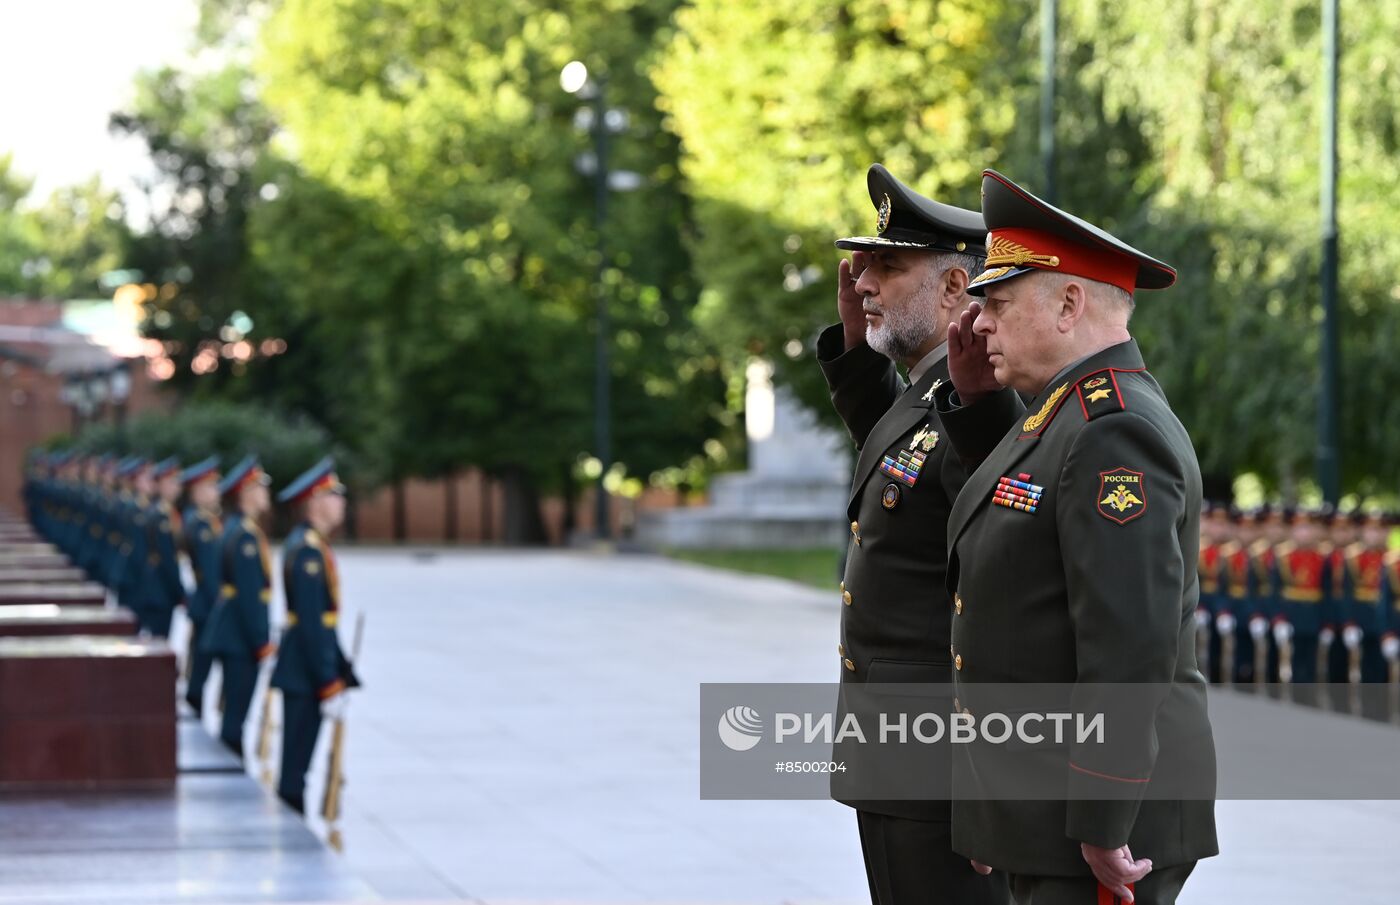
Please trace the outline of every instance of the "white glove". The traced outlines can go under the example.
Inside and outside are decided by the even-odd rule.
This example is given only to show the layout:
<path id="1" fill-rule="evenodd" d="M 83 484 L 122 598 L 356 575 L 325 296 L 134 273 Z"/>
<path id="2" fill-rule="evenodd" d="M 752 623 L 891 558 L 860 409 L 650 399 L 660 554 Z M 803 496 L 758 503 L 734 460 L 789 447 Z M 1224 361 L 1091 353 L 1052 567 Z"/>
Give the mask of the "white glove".
<path id="1" fill-rule="evenodd" d="M 1265 638 L 1268 631 L 1268 621 L 1262 616 L 1252 616 L 1249 622 L 1249 631 L 1252 637 L 1257 641 Z"/>
<path id="2" fill-rule="evenodd" d="M 1225 612 L 1220 614 L 1216 618 L 1216 625 L 1218 632 L 1222 635 L 1232 635 L 1236 627 L 1236 620 L 1232 613 Z"/>
<path id="3" fill-rule="evenodd" d="M 1276 642 L 1281 645 L 1287 643 L 1293 635 L 1293 626 L 1289 623 L 1285 621 L 1281 621 L 1274 624 L 1273 629 L 1273 635 Z"/>
<path id="4" fill-rule="evenodd" d="M 340 692 L 320 702 L 320 710 L 322 718 L 328 720 L 344 720 L 348 707 L 348 695 L 344 692 Z"/>
<path id="5" fill-rule="evenodd" d="M 1208 611 L 1203 608 L 1198 608 L 1195 612 L 1195 616 L 1197 627 L 1202 630 L 1207 629 L 1210 623 L 1210 615 Z"/>
<path id="6" fill-rule="evenodd" d="M 1394 661 L 1400 658 L 1400 637 L 1393 635 L 1388 635 L 1381 640 L 1381 650 L 1384 657 L 1388 660 Z"/>
<path id="7" fill-rule="evenodd" d="M 1363 632 L 1358 625 L 1348 625 L 1343 630 L 1342 636 L 1345 647 L 1351 651 L 1359 647 L 1363 638 Z"/>
<path id="8" fill-rule="evenodd" d="M 1329 626 L 1324 626 L 1319 633 L 1319 643 L 1321 647 L 1326 648 L 1330 646 L 1334 641 L 1336 636 L 1335 630 Z"/>

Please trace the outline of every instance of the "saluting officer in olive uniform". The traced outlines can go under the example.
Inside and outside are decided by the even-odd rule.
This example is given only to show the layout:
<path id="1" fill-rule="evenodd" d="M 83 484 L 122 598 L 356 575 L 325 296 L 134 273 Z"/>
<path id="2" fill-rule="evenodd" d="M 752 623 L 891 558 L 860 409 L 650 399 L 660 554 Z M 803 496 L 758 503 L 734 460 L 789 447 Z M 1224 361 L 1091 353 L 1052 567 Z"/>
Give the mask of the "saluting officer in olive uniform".
<path id="1" fill-rule="evenodd" d="M 978 716 L 978 683 L 1057 683 L 1073 688 L 1070 707 L 1080 713 L 1114 712 L 1104 694 L 1106 683 L 1152 683 L 1158 694 L 1107 728 L 1113 745 L 1072 742 L 1055 748 L 954 745 L 954 847 L 983 866 L 1008 870 L 1014 897 L 1037 905 L 1105 901 L 1132 891 L 1138 903 L 1173 902 L 1198 859 L 1218 853 L 1213 808 L 1214 747 L 1206 710 L 1206 682 L 1196 665 L 1195 646 L 1201 481 L 1193 447 L 1127 330 L 1134 289 L 1164 289 L 1176 280 L 1172 268 L 1042 201 L 990 169 L 983 178 L 983 212 L 989 232 L 986 268 L 969 290 L 986 298 L 950 326 L 950 381 L 937 394 L 939 412 L 959 455 L 975 470 L 963 486 L 949 521 L 949 587 L 956 592 L 952 651 L 960 709 Z M 995 800 L 1012 772 L 1047 766 L 1065 798 L 1041 801 Z M 1195 800 L 1160 800 L 1145 796 L 1151 786 L 1208 790 Z M 1034 395 L 1026 408 L 1009 388 Z"/>
<path id="2" fill-rule="evenodd" d="M 221 549 L 220 542 L 222 531 L 220 508 L 218 457 L 213 456 L 185 469 L 180 476 L 189 498 L 189 504 L 183 514 L 184 544 L 196 582 L 187 604 L 191 625 L 189 656 L 190 667 L 185 698 L 196 714 L 201 714 L 204 689 L 212 662 L 212 656 L 202 643 L 212 611 L 221 594 Z"/>
<path id="3" fill-rule="evenodd" d="M 343 521 L 345 511 L 344 488 L 335 474 L 333 460 L 325 458 L 279 493 L 279 502 L 303 508 L 303 520 L 287 538 L 283 553 L 284 582 L 287 604 L 287 628 L 281 640 L 278 660 L 272 676 L 272 686 L 281 690 L 283 698 L 283 740 L 278 796 L 297 812 L 304 813 L 305 777 L 314 751 L 323 715 L 332 718 L 343 717 L 347 690 L 360 684 L 339 644 L 337 634 L 340 606 L 340 581 L 335 558 L 328 539 Z"/>
<path id="4" fill-rule="evenodd" d="M 259 664 L 276 650 L 269 636 L 269 610 L 271 599 L 271 561 L 268 542 L 257 521 L 270 509 L 269 479 L 254 456 L 248 456 L 227 474 L 220 486 L 221 495 L 233 503 L 223 531 L 220 554 L 221 595 L 208 620 L 206 649 L 222 666 L 224 707 L 220 735 L 225 745 L 239 757 L 243 758 L 243 729 L 255 689 Z"/>
<path id="5" fill-rule="evenodd" d="M 817 342 L 817 356 L 836 408 L 859 452 L 847 512 L 852 533 L 841 590 L 840 715 L 869 709 L 861 696 L 866 683 L 949 683 L 952 674 L 948 651 L 952 603 L 945 589 L 947 518 L 966 473 L 940 437 L 943 428 L 933 408 L 933 390 L 947 381 L 946 327 L 967 304 L 966 286 L 980 270 L 985 228 L 980 214 L 935 202 L 908 188 L 877 163 L 869 168 L 866 185 L 877 213 L 877 235 L 843 238 L 835 245 L 855 253 L 838 267 L 838 308 L 842 321 L 824 330 Z M 863 744 L 839 743 L 832 758 L 846 768 L 833 774 L 832 797 L 855 808 L 872 901 L 876 905 L 911 903 L 989 903 L 1010 901 L 1003 874 L 985 878 L 952 851 L 950 801 L 929 796 L 922 777 L 908 777 L 903 800 L 864 800 L 860 789 L 891 768 L 876 750 Z M 928 769 L 951 773 L 945 748 L 929 757 Z M 908 368 L 909 383 L 900 376 L 896 365 Z"/>
<path id="6" fill-rule="evenodd" d="M 179 551 L 183 534 L 180 515 L 175 505 L 181 491 L 180 464 L 175 458 L 168 458 L 154 465 L 151 472 L 156 494 L 147 511 L 147 567 L 142 594 L 148 616 L 150 632 L 159 637 L 168 637 L 175 607 L 185 604 L 186 593 L 180 573 Z"/>

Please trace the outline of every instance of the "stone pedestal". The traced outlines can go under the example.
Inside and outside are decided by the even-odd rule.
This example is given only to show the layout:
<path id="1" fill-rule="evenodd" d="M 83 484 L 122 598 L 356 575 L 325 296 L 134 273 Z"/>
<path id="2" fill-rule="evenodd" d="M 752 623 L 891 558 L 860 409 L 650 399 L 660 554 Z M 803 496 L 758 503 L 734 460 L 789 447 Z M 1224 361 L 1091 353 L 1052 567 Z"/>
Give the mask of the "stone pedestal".
<path id="1" fill-rule="evenodd" d="M 103 605 L 107 593 L 101 585 L 91 582 L 75 583 L 0 583 L 0 607 L 13 605 L 54 604 L 65 605 Z"/>
<path id="2" fill-rule="evenodd" d="M 172 650 L 162 641 L 89 636 L 0 638 L 0 790 L 89 789 L 164 787 L 173 784 L 176 774 L 175 689 L 176 663 Z"/>
<path id="3" fill-rule="evenodd" d="M 127 609 L 84 605 L 62 606 L 54 604 L 0 606 L 0 637 L 24 637 L 70 635 L 103 635 L 125 637 L 134 637 L 139 629 L 134 613 Z"/>
<path id="4" fill-rule="evenodd" d="M 849 535 L 844 516 L 850 481 L 851 455 L 849 440 L 844 434 L 824 426 L 785 389 L 772 386 L 770 366 L 757 361 L 749 368 L 746 407 L 749 471 L 718 475 L 712 480 L 709 505 L 642 514 L 638 526 L 638 537 L 646 545 L 659 548 L 786 548 L 840 546 Z"/>

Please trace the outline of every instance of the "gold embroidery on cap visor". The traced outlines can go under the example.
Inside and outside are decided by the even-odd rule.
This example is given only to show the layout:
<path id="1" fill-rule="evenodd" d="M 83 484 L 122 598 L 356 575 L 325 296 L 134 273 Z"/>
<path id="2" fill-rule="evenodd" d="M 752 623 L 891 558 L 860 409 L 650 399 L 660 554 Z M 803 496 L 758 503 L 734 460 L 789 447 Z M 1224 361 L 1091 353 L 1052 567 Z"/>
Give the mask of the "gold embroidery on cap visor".
<path id="1" fill-rule="evenodd" d="M 988 254 L 985 261 L 986 269 L 969 284 L 973 286 L 1000 278 L 1017 268 L 1029 265 L 1052 268 L 1058 268 L 1061 262 L 1057 255 L 1046 255 L 1036 254 L 1032 249 L 1003 237 L 993 235 L 988 246 Z"/>

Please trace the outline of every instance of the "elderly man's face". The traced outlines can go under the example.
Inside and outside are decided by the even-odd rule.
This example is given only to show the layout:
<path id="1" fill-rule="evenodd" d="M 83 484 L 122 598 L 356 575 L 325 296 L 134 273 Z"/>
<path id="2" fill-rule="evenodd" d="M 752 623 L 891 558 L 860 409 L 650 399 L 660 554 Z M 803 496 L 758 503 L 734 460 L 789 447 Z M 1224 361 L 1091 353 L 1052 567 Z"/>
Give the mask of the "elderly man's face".
<path id="1" fill-rule="evenodd" d="M 1029 394 L 1037 394 L 1060 367 L 1055 342 L 1059 336 L 1056 327 L 1058 311 L 1049 292 L 1058 285 L 1053 275 L 1030 273 L 987 287 L 982 309 L 973 326 L 975 332 L 986 338 L 989 361 L 998 382 Z"/>
<path id="2" fill-rule="evenodd" d="M 909 250 L 880 250 L 867 253 L 867 265 L 857 280 L 855 288 L 863 297 L 866 322 L 866 339 L 871 348 L 894 360 L 907 359 L 938 334 L 941 327 L 936 296 L 932 255 L 926 252 Z"/>

